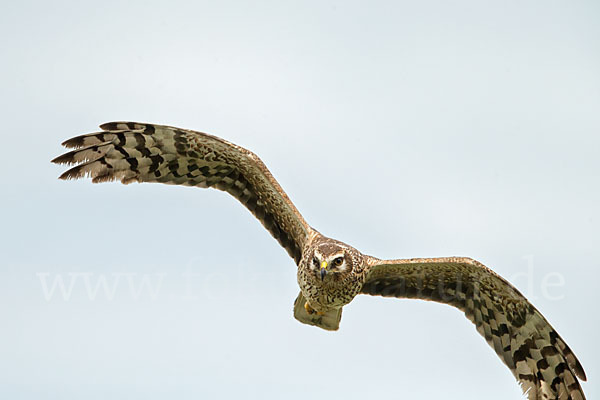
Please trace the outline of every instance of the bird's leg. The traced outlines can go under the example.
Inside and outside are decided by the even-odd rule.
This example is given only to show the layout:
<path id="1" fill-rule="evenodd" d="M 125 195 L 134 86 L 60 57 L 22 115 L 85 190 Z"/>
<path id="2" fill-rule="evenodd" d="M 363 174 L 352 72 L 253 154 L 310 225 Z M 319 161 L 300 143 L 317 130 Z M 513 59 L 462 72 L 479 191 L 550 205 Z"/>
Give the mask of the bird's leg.
<path id="1" fill-rule="evenodd" d="M 338 330 L 341 317 L 342 309 L 340 308 L 327 311 L 323 313 L 316 311 L 307 301 L 301 291 L 294 302 L 294 317 L 302 323 L 319 327 L 326 330 L 331 331 Z"/>
<path id="2" fill-rule="evenodd" d="M 305 302 L 304 307 L 307 312 L 309 315 L 316 314 L 320 316 L 325 315 L 325 313 L 323 312 L 319 312 L 315 310 L 310 306 L 308 302 Z"/>

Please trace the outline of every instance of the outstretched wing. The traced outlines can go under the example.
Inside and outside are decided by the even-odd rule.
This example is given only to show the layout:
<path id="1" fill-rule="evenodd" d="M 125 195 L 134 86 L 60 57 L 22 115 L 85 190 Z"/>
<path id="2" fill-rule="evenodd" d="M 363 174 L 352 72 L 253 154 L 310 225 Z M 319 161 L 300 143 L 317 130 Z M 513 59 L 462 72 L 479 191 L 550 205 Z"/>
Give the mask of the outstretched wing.
<path id="1" fill-rule="evenodd" d="M 167 126 L 128 122 L 112 122 L 101 125 L 102 132 L 92 133 L 75 137 L 64 142 L 64 147 L 76 149 L 51 160 L 59 164 L 78 164 L 61 175 L 59 179 L 76 179 L 86 176 L 91 177 L 94 183 L 117 180 L 125 184 L 132 182 L 153 182 L 202 187 L 212 187 L 230 193 L 252 212 L 287 251 L 298 265 L 304 246 L 314 232 L 306 222 L 261 160 L 252 152 L 214 136 L 199 132 Z"/>
<path id="2" fill-rule="evenodd" d="M 438 258 L 428 259 L 382 260 L 368 257 L 369 272 L 360 293 L 390 297 L 424 299 L 452 305 L 462 310 L 514 374 L 529 399 L 585 399 L 577 377 L 586 380 L 583 368 L 571 350 L 536 308 L 516 289 L 504 279 L 477 261 L 467 258 Z"/>

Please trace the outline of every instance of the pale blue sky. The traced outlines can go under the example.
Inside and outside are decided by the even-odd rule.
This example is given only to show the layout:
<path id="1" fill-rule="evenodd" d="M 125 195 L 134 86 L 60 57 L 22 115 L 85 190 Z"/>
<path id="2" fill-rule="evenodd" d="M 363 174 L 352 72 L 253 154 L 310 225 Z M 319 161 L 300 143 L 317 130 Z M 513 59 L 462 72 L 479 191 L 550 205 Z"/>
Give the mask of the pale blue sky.
<path id="1" fill-rule="evenodd" d="M 385 258 L 464 255 L 478 259 L 515 284 L 530 298 L 577 354 L 591 380 L 582 387 L 590 399 L 600 396 L 599 302 L 600 144 L 600 3 L 593 1 L 416 1 L 126 2 L 4 2 L 0 10 L 2 135 L 0 229 L 0 395 L 13 399 L 149 399 L 248 398 L 252 399 L 411 398 L 497 399 L 520 398 L 513 376 L 459 311 L 443 305 L 416 301 L 360 297 L 345 309 L 340 331 L 332 334 L 298 323 L 291 314 L 297 291 L 294 263 L 253 217 L 233 199 L 221 192 L 160 185 L 128 185 L 57 181 L 63 169 L 48 162 L 62 151 L 60 142 L 110 120 L 136 120 L 174 125 L 213 133 L 259 153 L 310 224 L 325 234 L 348 242 L 366 253 Z"/>

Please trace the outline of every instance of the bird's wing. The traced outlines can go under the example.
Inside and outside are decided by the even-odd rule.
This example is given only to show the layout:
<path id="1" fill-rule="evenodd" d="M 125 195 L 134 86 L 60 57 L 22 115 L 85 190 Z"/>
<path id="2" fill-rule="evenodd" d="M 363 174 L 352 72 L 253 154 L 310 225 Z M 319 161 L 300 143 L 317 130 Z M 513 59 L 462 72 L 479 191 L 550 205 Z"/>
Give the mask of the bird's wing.
<path id="1" fill-rule="evenodd" d="M 60 179 L 75 179 L 88 176 L 94 183 L 117 180 L 126 184 L 132 182 L 153 182 L 202 187 L 212 187 L 230 193 L 252 212 L 287 251 L 298 265 L 303 248 L 315 232 L 307 223 L 261 160 L 250 151 L 217 137 L 199 132 L 167 126 L 129 122 L 111 122 L 101 125 L 102 131 L 78 136 L 63 142 L 64 147 L 75 149 L 52 160 L 59 164 L 78 164 L 61 175 Z"/>
<path id="2" fill-rule="evenodd" d="M 585 399 L 577 377 L 586 381 L 584 370 L 572 351 L 541 314 L 520 292 L 504 279 L 477 261 L 467 258 L 438 258 L 382 260 L 371 257 L 367 259 L 368 270 L 366 279 L 360 293 L 388 297 L 424 299 L 451 305 L 463 311 L 514 374 L 529 399 Z"/>

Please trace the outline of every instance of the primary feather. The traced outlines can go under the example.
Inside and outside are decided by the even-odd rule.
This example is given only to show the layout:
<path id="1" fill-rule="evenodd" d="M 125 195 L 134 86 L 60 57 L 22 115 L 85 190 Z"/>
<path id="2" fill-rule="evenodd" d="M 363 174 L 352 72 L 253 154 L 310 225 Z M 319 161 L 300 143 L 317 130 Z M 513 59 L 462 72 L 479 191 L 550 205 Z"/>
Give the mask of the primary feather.
<path id="1" fill-rule="evenodd" d="M 77 164 L 62 174 L 59 179 L 75 179 L 88 176 L 95 183 L 118 180 L 125 184 L 133 182 L 154 182 L 219 189 L 231 194 L 253 213 L 294 259 L 298 264 L 302 249 L 312 230 L 262 162 L 254 153 L 214 136 L 199 132 L 166 126 L 129 122 L 112 122 L 101 125 L 103 131 L 78 136 L 63 142 L 64 147 L 75 149 L 54 159 L 55 164 Z"/>

